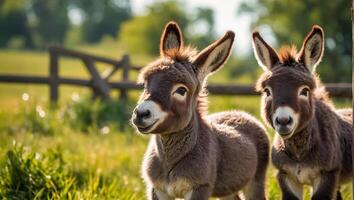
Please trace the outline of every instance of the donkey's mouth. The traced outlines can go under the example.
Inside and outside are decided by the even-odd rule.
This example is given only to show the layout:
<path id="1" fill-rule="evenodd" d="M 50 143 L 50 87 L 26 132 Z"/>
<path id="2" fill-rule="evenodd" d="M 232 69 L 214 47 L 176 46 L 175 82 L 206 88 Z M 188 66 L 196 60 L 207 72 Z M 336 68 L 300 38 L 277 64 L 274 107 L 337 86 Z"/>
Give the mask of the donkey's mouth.
<path id="1" fill-rule="evenodd" d="M 148 133 L 151 128 L 159 121 L 157 119 L 156 121 L 149 125 L 145 127 L 141 127 L 137 126 L 139 132 L 142 133 Z"/>
<path id="2" fill-rule="evenodd" d="M 276 128 L 277 135 L 278 133 L 282 138 L 286 139 L 290 138 L 293 134 L 294 133 L 294 129 L 291 129 L 287 127 L 281 127 L 283 126 Z"/>

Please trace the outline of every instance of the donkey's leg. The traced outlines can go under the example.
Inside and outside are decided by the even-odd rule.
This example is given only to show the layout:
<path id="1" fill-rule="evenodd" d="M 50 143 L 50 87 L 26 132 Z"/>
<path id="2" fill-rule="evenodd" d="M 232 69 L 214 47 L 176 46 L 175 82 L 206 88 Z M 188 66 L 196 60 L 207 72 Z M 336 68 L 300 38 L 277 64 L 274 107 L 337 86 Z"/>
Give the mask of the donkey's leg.
<path id="1" fill-rule="evenodd" d="M 167 194 L 159 190 L 152 188 L 148 188 L 148 195 L 147 193 L 148 197 L 147 199 L 150 200 L 172 200 L 175 199 L 171 197 Z"/>
<path id="2" fill-rule="evenodd" d="M 343 200 L 340 190 L 338 188 L 336 200 Z"/>
<path id="3" fill-rule="evenodd" d="M 184 199 L 187 200 L 208 200 L 208 199 L 211 195 L 211 189 L 209 185 L 202 185 L 195 189 L 194 189 L 186 195 Z"/>
<path id="4" fill-rule="evenodd" d="M 220 200 L 242 200 L 239 196 L 239 195 L 240 194 L 237 193 L 227 196 L 219 198 L 217 199 Z"/>
<path id="5" fill-rule="evenodd" d="M 268 151 L 264 151 L 264 155 L 259 155 L 260 158 L 258 159 L 257 170 L 255 176 L 250 182 L 243 190 L 243 194 L 244 194 L 246 200 L 262 200 L 266 199 L 265 194 L 265 181 L 267 168 L 269 160 L 268 157 Z"/>
<path id="6" fill-rule="evenodd" d="M 147 199 L 150 200 L 159 200 L 152 186 L 147 186 L 147 191 L 146 189 L 147 195 Z"/>
<path id="7" fill-rule="evenodd" d="M 285 172 L 281 172 L 280 170 L 277 175 L 278 182 L 280 186 L 282 193 L 282 199 L 285 200 L 299 200 L 303 199 L 303 186 L 297 181 L 288 176 Z"/>
<path id="8" fill-rule="evenodd" d="M 265 200 L 264 182 L 263 180 L 258 180 L 254 179 L 241 191 L 243 191 L 244 199 L 247 200 Z"/>
<path id="9" fill-rule="evenodd" d="M 314 193 L 311 199 L 312 200 L 332 200 L 337 198 L 337 194 L 336 192 L 338 187 L 339 173 L 337 170 L 334 170 L 323 174 L 315 180 L 314 189 Z"/>

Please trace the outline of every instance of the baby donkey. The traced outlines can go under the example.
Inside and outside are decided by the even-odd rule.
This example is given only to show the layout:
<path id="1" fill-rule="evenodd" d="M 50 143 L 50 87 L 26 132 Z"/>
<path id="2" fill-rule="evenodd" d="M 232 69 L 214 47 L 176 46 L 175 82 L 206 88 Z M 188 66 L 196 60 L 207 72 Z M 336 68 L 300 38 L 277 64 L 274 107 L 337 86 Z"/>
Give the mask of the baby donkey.
<path id="1" fill-rule="evenodd" d="M 207 116 L 207 102 L 205 90 L 205 83 L 208 75 L 219 69 L 228 59 L 234 39 L 234 33 L 229 31 L 220 39 L 209 46 L 199 53 L 190 47 L 184 47 L 182 33 L 176 23 L 170 22 L 166 26 L 161 38 L 160 51 L 161 57 L 143 69 L 139 79 L 144 85 L 144 89 L 137 106 L 133 112 L 132 121 L 137 130 L 144 134 L 152 134 L 149 145 L 145 154 L 142 169 L 142 174 L 147 186 L 148 200 L 167 200 L 177 198 L 181 198 L 193 200 L 205 200 L 212 196 L 224 199 L 231 199 L 238 198 L 238 192 L 242 190 L 246 199 L 265 199 L 265 193 L 264 189 L 265 177 L 269 154 L 269 142 L 264 128 L 254 117 L 242 112 L 232 111 L 219 113 Z"/>
<path id="2" fill-rule="evenodd" d="M 352 130 L 353 122 L 351 109 L 336 110 L 328 97 L 315 72 L 317 66 L 322 58 L 324 47 L 324 34 L 322 28 L 315 25 L 305 40 L 299 53 L 294 48 L 286 47 L 281 50 L 279 54 L 265 42 L 258 32 L 253 33 L 254 52 L 259 63 L 266 72 L 259 78 L 257 88 L 264 93 L 262 100 L 262 112 L 265 119 L 276 131 L 272 152 L 272 162 L 278 170 L 278 180 L 284 200 L 303 199 L 303 185 L 310 185 L 313 189 L 312 200 L 321 200 L 342 199 L 339 190 L 339 185 L 352 179 Z"/>

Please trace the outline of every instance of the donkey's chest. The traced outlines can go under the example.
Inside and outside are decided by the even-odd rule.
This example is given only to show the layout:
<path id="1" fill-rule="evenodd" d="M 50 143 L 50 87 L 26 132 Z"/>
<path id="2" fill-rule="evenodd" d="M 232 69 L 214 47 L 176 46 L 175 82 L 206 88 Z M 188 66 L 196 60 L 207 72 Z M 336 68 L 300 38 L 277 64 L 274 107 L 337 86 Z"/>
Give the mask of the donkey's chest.
<path id="1" fill-rule="evenodd" d="M 191 183 L 189 180 L 182 178 L 178 178 L 178 179 L 171 181 L 164 180 L 160 180 L 154 183 L 154 187 L 160 191 L 164 193 L 169 195 L 171 197 L 183 198 L 192 192 L 192 188 L 193 188 Z"/>
<path id="2" fill-rule="evenodd" d="M 320 171 L 319 168 L 315 167 L 310 167 L 304 166 L 300 164 L 295 164 L 297 165 L 289 166 L 285 167 L 285 169 L 289 175 L 300 183 L 302 184 L 309 185 L 313 185 L 316 179 L 320 175 Z"/>
<path id="3" fill-rule="evenodd" d="M 160 170 L 155 175 L 151 174 L 150 175 L 150 180 L 154 188 L 162 194 L 165 194 L 171 197 L 178 198 L 183 198 L 191 192 L 193 188 L 193 183 L 189 176 L 188 177 L 187 169 L 182 170 L 176 169 L 170 171 L 159 165 L 154 166 Z M 165 198 L 160 198 L 163 199 Z"/>

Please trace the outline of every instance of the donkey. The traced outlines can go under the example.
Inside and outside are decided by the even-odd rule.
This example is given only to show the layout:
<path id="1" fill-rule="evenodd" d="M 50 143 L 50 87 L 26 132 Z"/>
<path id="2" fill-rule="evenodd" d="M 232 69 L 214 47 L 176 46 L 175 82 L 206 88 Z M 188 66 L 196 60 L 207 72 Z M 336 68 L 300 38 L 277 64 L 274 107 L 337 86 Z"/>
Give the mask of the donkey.
<path id="1" fill-rule="evenodd" d="M 256 89 L 263 92 L 262 99 L 262 115 L 264 119 L 276 132 L 272 149 L 272 162 L 278 171 L 277 177 L 282 193 L 282 199 L 303 199 L 303 185 L 308 185 L 312 187 L 312 200 L 341 199 L 339 185 L 352 179 L 352 109 L 336 110 L 329 98 L 315 71 L 322 58 L 324 49 L 324 33 L 320 26 L 315 25 L 304 41 L 301 49 L 298 53 L 294 46 L 285 46 L 278 53 L 264 41 L 258 32 L 253 32 L 253 45 L 256 58 L 259 64 L 265 71 L 258 80 Z"/>
<path id="2" fill-rule="evenodd" d="M 166 26 L 161 38 L 160 47 L 161 56 L 143 69 L 139 76 L 140 83 L 144 83 L 144 90 L 137 105 L 133 112 L 132 123 L 141 134 L 151 134 L 150 142 L 145 154 L 142 167 L 142 174 L 147 186 L 147 195 L 149 200 L 167 200 L 177 198 L 181 198 L 193 200 L 205 200 L 212 196 L 227 199 L 239 198 L 238 193 L 243 191 L 247 199 L 265 199 L 264 186 L 270 148 L 268 137 L 264 128 L 255 118 L 244 112 L 231 111 L 219 113 L 207 116 L 207 102 L 205 90 L 205 83 L 208 76 L 220 68 L 228 59 L 234 39 L 234 33 L 229 31 L 221 38 L 199 53 L 189 46 L 185 47 L 180 29 L 175 22 L 170 22 Z"/>

